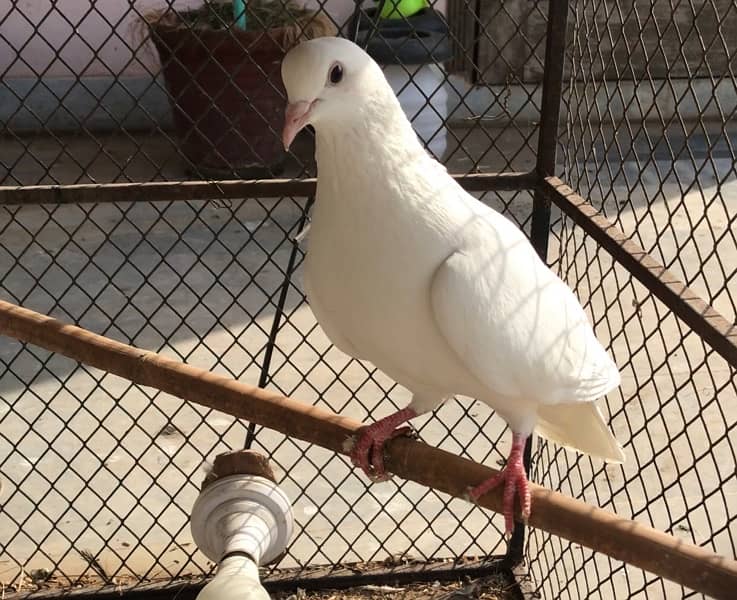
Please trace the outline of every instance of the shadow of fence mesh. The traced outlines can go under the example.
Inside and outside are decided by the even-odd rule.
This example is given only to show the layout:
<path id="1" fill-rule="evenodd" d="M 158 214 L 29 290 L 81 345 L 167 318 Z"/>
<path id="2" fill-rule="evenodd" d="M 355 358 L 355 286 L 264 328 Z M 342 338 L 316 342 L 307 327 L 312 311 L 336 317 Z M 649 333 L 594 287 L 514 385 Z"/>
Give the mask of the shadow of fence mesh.
<path id="1" fill-rule="evenodd" d="M 145 13 L 137 2 L 109 6 L 71 1 L 0 8 L 0 115 L 4 123 L 0 157 L 0 184 L 10 190 L 0 210 L 0 297 L 104 335 L 364 420 L 380 418 L 408 402 L 409 394 L 368 364 L 350 359 L 333 347 L 316 323 L 300 287 L 302 251 L 294 241 L 312 201 L 307 196 L 231 197 L 225 193 L 192 200 L 184 184 L 164 201 L 153 187 L 134 186 L 125 201 L 113 201 L 104 184 L 95 202 L 66 202 L 49 193 L 36 202 L 16 201 L 33 186 L 164 182 L 270 176 L 299 179 L 314 175 L 311 138 L 305 134 L 289 156 L 278 149 L 284 97 L 278 71 L 283 34 L 270 34 L 266 59 L 257 45 L 260 33 L 234 29 L 232 12 L 206 4 L 205 26 L 178 4 Z M 271 457 L 280 484 L 294 504 L 297 529 L 287 554 L 272 569 L 381 561 L 389 557 L 415 561 L 504 554 L 503 520 L 472 505 L 404 480 L 372 485 L 345 458 L 266 430 L 205 409 L 5 337 L 0 344 L 0 582 L 63 586 L 102 581 L 127 584 L 209 574 L 212 567 L 193 545 L 187 520 L 208 463 L 217 453 L 251 444 Z M 734 76 L 735 45 L 728 34 L 737 19 L 737 6 L 727 1 L 632 3 L 581 0 L 570 7 L 558 174 L 727 317 L 735 319 L 735 156 L 731 123 L 737 101 Z M 623 386 L 604 403 L 629 463 L 608 466 L 542 443 L 534 451 L 534 480 L 734 557 L 735 435 L 737 413 L 733 370 L 573 223 L 554 214 L 549 260 L 579 295 L 622 370 Z M 532 172 L 536 165 L 548 3 L 449 0 L 442 8 L 448 19 L 423 36 L 394 37 L 370 31 L 371 12 L 357 22 L 330 3 L 318 4 L 319 26 L 376 46 L 376 52 L 405 57 L 385 69 L 422 138 L 453 173 Z M 531 582 L 545 598 L 665 596 L 682 593 L 661 580 L 532 529 L 525 556 Z M 416 423 L 423 441 L 492 466 L 504 459 L 510 439 L 503 422 L 481 403 L 461 398 Z M 534 193 L 522 190 L 476 194 L 529 231 Z M 314 16 L 289 6 L 297 32 L 314 27 Z M 257 31 L 275 15 L 253 12 L 248 20 Z M 425 67 L 407 66 L 409 50 L 425 56 Z M 179 26 L 158 31 L 173 19 Z"/>

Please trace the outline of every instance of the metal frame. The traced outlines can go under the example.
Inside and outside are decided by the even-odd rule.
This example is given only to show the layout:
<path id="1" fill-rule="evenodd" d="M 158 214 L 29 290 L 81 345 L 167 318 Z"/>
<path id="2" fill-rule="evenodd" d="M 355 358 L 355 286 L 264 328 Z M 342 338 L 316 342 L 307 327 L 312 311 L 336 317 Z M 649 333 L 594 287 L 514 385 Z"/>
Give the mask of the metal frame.
<path id="1" fill-rule="evenodd" d="M 660 299 L 695 332 L 732 366 L 737 368 L 737 326 L 731 323 L 661 264 L 602 215 L 582 197 L 557 177 L 546 177 L 540 187 L 541 192 L 595 239 L 609 254 Z"/>
<path id="2" fill-rule="evenodd" d="M 459 183 L 468 191 L 497 191 L 530 190 L 534 192 L 531 232 L 531 241 L 541 257 L 546 258 L 551 221 L 551 208 L 554 203 L 598 242 L 600 246 L 642 283 L 731 365 L 737 368 L 737 329 L 656 260 L 626 236 L 562 180 L 555 177 L 556 156 L 563 85 L 563 68 L 569 7 L 568 0 L 551 0 L 549 4 L 542 101 L 536 166 L 532 172 L 485 173 L 455 176 Z M 315 189 L 315 179 L 277 180 L 211 181 L 71 185 L 67 186 L 0 186 L 0 205 L 95 203 L 127 201 L 142 199 L 150 201 L 196 200 L 261 197 L 304 196 L 310 205 Z M 517 524 L 504 559 L 468 569 L 456 567 L 408 571 L 404 580 L 414 580 L 426 573 L 435 578 L 470 574 L 480 575 L 500 570 L 508 571 L 523 560 L 526 527 Z M 345 578 L 325 577 L 315 587 L 348 586 L 371 578 L 366 576 Z M 273 352 L 283 301 L 281 297 L 268 347 Z M 296 254 L 291 260 L 282 289 L 286 295 Z M 525 454 L 525 467 L 530 468 L 531 447 L 529 442 Z M 263 387 L 268 381 L 268 358 L 260 382 Z M 249 430 L 248 446 L 253 439 L 253 431 Z M 303 579 L 290 580 L 304 587 Z"/>
<path id="3" fill-rule="evenodd" d="M 276 198 L 288 196 L 313 196 L 316 188 L 316 178 L 303 179 L 281 179 L 163 182 L 57 185 L 23 186 L 0 186 L 0 206 L 47 204 L 111 203 L 141 200 L 157 202 L 171 201 L 225 199 L 250 198 Z M 493 191 L 514 191 L 531 189 L 537 182 L 536 172 L 505 173 L 482 173 L 453 175 L 457 182 L 470 192 Z"/>
<path id="4" fill-rule="evenodd" d="M 359 571 L 345 566 L 337 568 L 316 568 L 306 574 L 289 570 L 263 579 L 262 584 L 269 594 L 292 591 L 298 589 L 309 591 L 329 590 L 346 590 L 360 586 L 372 585 L 397 586 L 423 582 L 471 580 L 499 574 L 506 580 L 507 586 L 504 590 L 516 600 L 523 600 L 527 597 L 514 573 L 498 558 L 485 561 L 474 561 L 455 564 L 450 569 L 445 562 L 426 564 L 410 564 L 391 567 L 378 567 L 365 571 Z M 75 590 L 74 595 L 75 600 L 94 600 L 102 598 L 123 598 L 133 600 L 194 600 L 202 589 L 203 583 L 188 579 L 174 580 L 167 582 L 142 584 L 127 589 L 111 585 L 106 587 Z M 52 594 L 44 598 L 54 598 Z"/>
<path id="5" fill-rule="evenodd" d="M 135 383 L 163 391 L 175 397 L 281 432 L 290 439 L 304 441 L 340 454 L 347 454 L 344 441 L 355 435 L 363 425 L 348 418 L 260 387 L 253 387 L 195 367 L 169 359 L 157 353 L 136 348 L 21 307 L 0 301 L 0 333 L 43 348 Z M 532 494 L 535 509 L 529 518 L 532 526 L 717 598 L 728 597 L 737 583 L 737 561 L 725 559 L 704 549 L 662 532 L 551 490 L 533 485 Z M 455 497 L 462 497 L 473 483 L 498 475 L 497 471 L 405 436 L 398 436 L 385 449 L 387 469 L 393 474 Z M 502 506 L 502 490 L 498 489 L 476 500 L 479 506 L 499 512 Z M 489 570 L 510 569 L 519 561 L 508 552 L 505 558 L 488 563 Z M 248 440 L 254 441 L 254 429 L 250 428 Z"/>

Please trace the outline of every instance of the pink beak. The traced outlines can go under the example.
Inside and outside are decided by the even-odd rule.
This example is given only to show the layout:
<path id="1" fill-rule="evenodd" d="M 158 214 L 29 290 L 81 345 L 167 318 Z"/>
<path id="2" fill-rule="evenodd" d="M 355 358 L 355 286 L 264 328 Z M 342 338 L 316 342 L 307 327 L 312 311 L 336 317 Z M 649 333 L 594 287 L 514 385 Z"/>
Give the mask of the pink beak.
<path id="1" fill-rule="evenodd" d="M 299 131 L 305 127 L 311 115 L 311 112 L 314 102 L 302 101 L 298 101 L 293 103 L 289 103 L 286 108 L 284 125 L 282 135 L 282 139 L 285 150 L 288 150 Z"/>

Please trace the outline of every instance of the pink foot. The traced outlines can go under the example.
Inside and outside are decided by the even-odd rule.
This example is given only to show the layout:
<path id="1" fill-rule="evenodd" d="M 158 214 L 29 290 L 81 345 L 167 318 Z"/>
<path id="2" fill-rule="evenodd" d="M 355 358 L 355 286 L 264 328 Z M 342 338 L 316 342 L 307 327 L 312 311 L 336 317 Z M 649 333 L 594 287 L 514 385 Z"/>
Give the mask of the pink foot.
<path id="1" fill-rule="evenodd" d="M 523 454 L 527 436 L 513 434 L 513 440 L 512 447 L 505 466 L 499 474 L 483 482 L 477 486 L 469 490 L 468 495 L 471 500 L 475 501 L 504 481 L 503 510 L 505 521 L 505 534 L 510 535 L 514 525 L 514 499 L 516 493 L 520 498 L 522 519 L 526 522 L 530 516 L 531 508 L 531 493 L 524 467 Z"/>
<path id="2" fill-rule="evenodd" d="M 355 443 L 350 451 L 351 462 L 362 469 L 372 481 L 387 481 L 390 476 L 386 473 L 384 465 L 383 447 L 386 441 L 398 436 L 407 434 L 412 431 L 410 427 L 403 427 L 396 430 L 397 426 L 416 416 L 415 411 L 409 408 L 405 408 L 361 430 Z"/>

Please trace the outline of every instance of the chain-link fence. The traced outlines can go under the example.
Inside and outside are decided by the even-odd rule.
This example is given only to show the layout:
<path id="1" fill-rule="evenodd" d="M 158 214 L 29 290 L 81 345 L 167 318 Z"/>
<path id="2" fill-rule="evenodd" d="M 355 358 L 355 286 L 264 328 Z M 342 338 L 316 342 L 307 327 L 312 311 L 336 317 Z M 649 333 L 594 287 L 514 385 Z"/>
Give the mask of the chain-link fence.
<path id="1" fill-rule="evenodd" d="M 228 3 L 196 14 L 180 3 L 153 10 L 138 3 L 112 5 L 66 0 L 48 4 L 10 5 L 0 13 L 0 111 L 5 127 L 0 159 L 5 189 L 0 212 L 0 288 L 3 298 L 122 341 L 368 421 L 407 403 L 409 394 L 369 365 L 349 359 L 330 345 L 307 306 L 300 284 L 302 251 L 294 240 L 310 208 L 313 175 L 312 140 L 306 134 L 290 156 L 279 151 L 278 134 L 284 98 L 277 67 L 289 34 L 260 35 L 276 14 L 251 10 L 245 30 Z M 620 392 L 607 398 L 613 426 L 629 457 L 624 468 L 599 464 L 544 444 L 534 456 L 533 476 L 542 483 L 734 556 L 729 497 L 735 493 L 733 369 L 568 218 L 555 218 L 549 228 L 545 200 L 534 190 L 537 174 L 558 174 L 730 319 L 735 319 L 732 282 L 737 256 L 729 198 L 735 177 L 729 123 L 736 100 L 728 27 L 737 8 L 729 2 L 621 6 L 614 2 L 577 2 L 570 9 L 560 165 L 554 169 L 556 93 L 542 99 L 543 80 L 552 89 L 555 69 L 544 69 L 548 3 L 447 1 L 389 33 L 374 25 L 375 9 L 358 13 L 336 1 L 317 5 L 319 18 L 291 6 L 290 24 L 315 36 L 336 30 L 373 50 L 428 148 L 457 174 L 508 172 L 524 174 L 512 183 L 476 182 L 478 197 L 513 218 L 542 249 L 551 230 L 549 257 L 590 309 L 601 340 L 609 343 L 625 378 Z M 505 554 L 501 520 L 465 502 L 402 480 L 371 486 L 345 458 L 131 383 L 30 346 L 3 339 L 0 349 L 1 582 L 74 585 L 91 577 L 121 584 L 204 575 L 212 568 L 192 544 L 187 520 L 207 463 L 219 452 L 249 444 L 269 455 L 295 508 L 297 530 L 288 553 L 274 568 L 435 559 Z M 526 554 L 531 580 L 544 597 L 620 597 L 671 591 L 666 583 L 534 530 Z M 489 465 L 504 459 L 510 439 L 484 404 L 462 399 L 417 422 L 422 440 Z M 294 181 L 206 183 L 203 178 L 229 179 L 277 175 Z"/>
<path id="2" fill-rule="evenodd" d="M 737 23 L 737 3 L 728 2 L 632 2 L 584 0 L 571 3 L 564 102 L 565 122 L 560 141 L 560 175 L 606 217 L 733 324 L 736 316 L 737 186 L 735 167 L 735 131 L 737 38 L 731 33 Z M 545 445 L 536 459 L 535 474 L 542 483 L 731 557 L 737 555 L 735 525 L 737 392 L 734 367 L 725 360 L 568 217 L 556 219 L 551 246 L 560 272 L 585 302 L 601 339 L 607 339 L 624 378 L 621 389 L 607 398 L 611 424 L 619 439 L 626 442 L 627 463 L 621 468 L 606 467 Z M 532 577 L 545 598 L 693 597 L 689 591 L 541 532 L 533 532 L 529 550 Z"/>
<path id="3" fill-rule="evenodd" d="M 5 298 L 111 337 L 252 383 L 264 385 L 360 419 L 376 418 L 407 401 L 407 393 L 370 366 L 347 358 L 329 344 L 306 304 L 300 286 L 301 251 L 293 242 L 311 200 L 302 194 L 271 199 L 255 197 L 246 185 L 235 195 L 218 186 L 188 196 L 188 187 L 63 189 L 72 202 L 32 202 L 2 208 L 0 282 Z M 162 75 L 156 48 L 142 40 L 150 24 L 166 23 L 184 11 L 152 12 L 128 5 L 105 9 L 93 4 L 79 14 L 69 14 L 70 5 L 31 9 L 17 5 L 3 15 L 0 36 L 7 48 L 2 103 L 7 128 L 1 156 L 5 186 L 174 181 L 215 175 L 224 179 L 252 173 L 303 177 L 312 174 L 311 142 L 307 135 L 295 155 L 274 157 L 284 99 L 278 72 L 278 50 L 262 61 L 247 32 L 217 30 L 219 20 L 231 27 L 233 19 L 216 6 L 205 34 L 188 15 L 180 40 L 169 29 L 151 32 L 165 58 Z M 208 460 L 223 450 L 242 447 L 249 436 L 248 425 L 28 346 L 4 340 L 1 429 L 3 490 L 1 578 L 10 584 L 22 575 L 51 573 L 68 586 L 102 570 L 105 581 L 132 582 L 206 574 L 211 568 L 192 545 L 187 520 Z M 276 567 L 372 562 L 391 556 L 414 560 L 505 553 L 500 522 L 480 509 L 406 481 L 373 486 L 341 456 L 256 428 L 252 446 L 268 453 L 295 508 L 298 528 L 287 555 Z M 468 99 L 475 91 L 432 62 L 421 67 L 385 66 L 411 117 L 425 128 L 429 148 L 443 154 L 456 173 L 532 168 L 535 128 L 518 122 L 500 98 Z M 432 417 L 418 424 L 423 439 L 484 462 L 504 453 L 503 427 L 483 405 L 467 402 L 447 406 L 441 420 Z M 492 115 L 502 114 L 504 127 L 493 133 L 481 126 L 480 104 Z M 503 209 L 528 193 L 480 194 Z M 535 85 L 514 110 L 538 112 Z M 348 14 L 342 30 L 367 37 L 366 28 Z M 74 63 L 67 50 L 81 43 L 90 64 Z M 31 73 L 33 83 L 9 77 L 17 71 Z M 262 138 L 244 132 L 262 120 Z M 259 115 L 233 107 L 256 105 L 262 98 Z M 451 106 L 460 127 L 446 126 Z M 449 33 L 440 33 L 433 45 L 448 44 Z M 522 220 L 529 218 L 529 203 L 516 211 Z M 161 201 L 174 188 L 179 200 Z M 72 80 L 57 80 L 56 73 L 73 74 Z M 96 202 L 78 203 L 88 191 Z M 395 53 L 403 46 L 387 36 Z M 429 25 L 446 30 L 440 18 Z M 46 61 L 37 55 L 48 44 Z M 321 15 L 336 15 L 329 5 Z"/>

